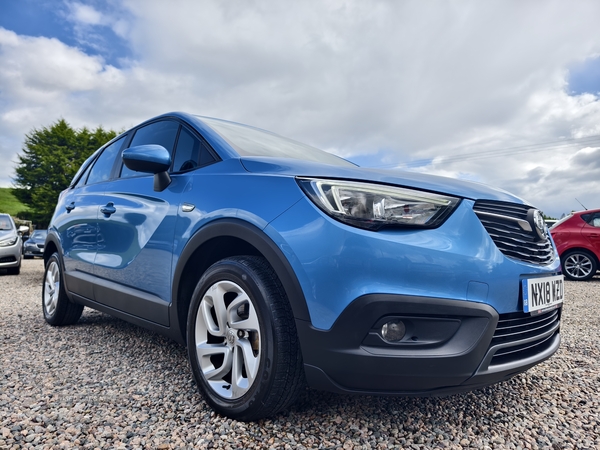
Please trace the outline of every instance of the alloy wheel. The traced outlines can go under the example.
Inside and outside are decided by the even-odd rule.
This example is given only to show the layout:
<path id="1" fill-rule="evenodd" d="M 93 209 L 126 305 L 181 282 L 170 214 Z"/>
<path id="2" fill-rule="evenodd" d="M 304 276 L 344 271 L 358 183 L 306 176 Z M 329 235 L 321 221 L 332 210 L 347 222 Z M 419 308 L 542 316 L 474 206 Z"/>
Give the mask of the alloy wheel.
<path id="1" fill-rule="evenodd" d="M 593 269 L 593 263 L 590 258 L 586 255 L 581 253 L 575 253 L 568 256 L 565 260 L 564 264 L 564 268 L 568 275 L 575 279 L 580 279 L 584 278 L 589 277 Z"/>
<path id="2" fill-rule="evenodd" d="M 255 307 L 247 293 L 238 285 L 230 281 L 218 281 L 209 287 L 203 297 L 197 312 L 195 334 L 196 352 L 200 367 L 206 381 L 212 390 L 220 397 L 231 400 L 239 398 L 249 390 L 255 380 L 259 367 L 261 349 L 260 334 L 260 325 Z"/>
<path id="3" fill-rule="evenodd" d="M 51 261 L 47 269 L 44 284 L 44 304 L 46 312 L 48 316 L 53 316 L 56 311 L 59 299 L 60 285 L 60 270 L 57 263 L 55 261 Z"/>

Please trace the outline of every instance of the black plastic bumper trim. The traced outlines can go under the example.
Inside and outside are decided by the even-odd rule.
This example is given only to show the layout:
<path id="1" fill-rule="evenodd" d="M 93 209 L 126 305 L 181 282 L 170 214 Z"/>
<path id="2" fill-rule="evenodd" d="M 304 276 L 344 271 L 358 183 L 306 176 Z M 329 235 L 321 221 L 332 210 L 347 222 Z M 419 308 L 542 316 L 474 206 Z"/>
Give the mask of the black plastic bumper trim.
<path id="1" fill-rule="evenodd" d="M 385 394 L 398 395 L 442 395 L 471 390 L 507 379 L 550 357 L 558 348 L 560 341 L 559 324 L 542 338 L 534 354 L 506 364 L 489 365 L 499 346 L 490 346 L 499 318 L 495 309 L 488 305 L 474 302 L 436 298 L 381 294 L 362 296 L 351 303 L 329 330 L 315 329 L 308 321 L 297 320 L 296 324 L 302 346 L 307 382 L 313 388 L 341 393 Z M 402 316 L 458 320 L 460 325 L 457 331 L 446 340 L 427 346 L 391 345 L 374 348 L 364 345 L 366 336 L 374 333 L 373 325 L 379 325 L 384 318 Z"/>

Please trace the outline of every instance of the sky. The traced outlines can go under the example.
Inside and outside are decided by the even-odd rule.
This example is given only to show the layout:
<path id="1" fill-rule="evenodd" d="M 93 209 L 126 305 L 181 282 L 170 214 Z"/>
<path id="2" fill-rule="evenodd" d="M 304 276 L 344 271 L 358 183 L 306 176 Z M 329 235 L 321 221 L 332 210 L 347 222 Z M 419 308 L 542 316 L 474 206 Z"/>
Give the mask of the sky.
<path id="1" fill-rule="evenodd" d="M 12 186 L 15 164 L 26 134 L 63 118 L 74 127 L 126 129 L 156 115 L 172 111 L 182 111 L 240 122 L 266 129 L 340 155 L 363 166 L 423 172 L 489 184 L 514 193 L 554 218 L 574 210 L 600 207 L 600 1 L 506 0 L 477 1 L 345 0 L 283 2 L 278 0 L 51 0 L 0 0 L 0 161 L 0 187 Z"/>

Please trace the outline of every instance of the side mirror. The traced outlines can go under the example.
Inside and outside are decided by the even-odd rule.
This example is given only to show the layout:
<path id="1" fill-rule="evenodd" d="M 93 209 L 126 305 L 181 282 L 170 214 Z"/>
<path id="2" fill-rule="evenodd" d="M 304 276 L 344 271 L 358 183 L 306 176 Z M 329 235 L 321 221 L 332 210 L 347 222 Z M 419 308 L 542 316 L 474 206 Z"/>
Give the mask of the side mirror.
<path id="1" fill-rule="evenodd" d="M 29 227 L 25 226 L 20 226 L 18 229 L 18 233 L 22 235 L 25 234 L 29 234 Z"/>
<path id="2" fill-rule="evenodd" d="M 154 191 L 161 191 L 167 188 L 172 181 L 167 171 L 168 171 L 171 165 L 171 158 L 169 153 L 163 146 L 152 144 L 144 145 L 131 147 L 123 151 L 122 158 L 125 165 L 130 169 L 135 171 L 154 174 Z"/>

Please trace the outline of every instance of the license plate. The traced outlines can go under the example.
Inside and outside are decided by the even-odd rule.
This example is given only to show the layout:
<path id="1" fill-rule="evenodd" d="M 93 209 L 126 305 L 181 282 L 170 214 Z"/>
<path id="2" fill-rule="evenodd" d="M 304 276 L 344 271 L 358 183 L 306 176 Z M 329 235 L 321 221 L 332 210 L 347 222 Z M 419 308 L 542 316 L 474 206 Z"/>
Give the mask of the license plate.
<path id="1" fill-rule="evenodd" d="M 525 313 L 540 313 L 558 307 L 564 301 L 564 280 L 562 274 L 557 276 L 536 278 L 527 279 L 522 281 L 523 299 L 523 308 Z"/>

